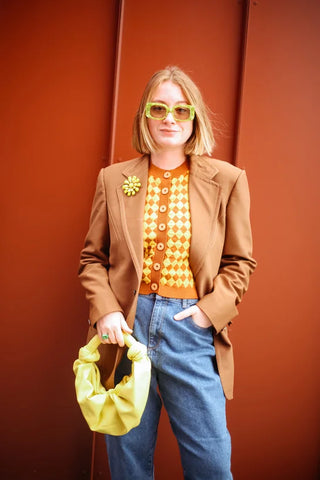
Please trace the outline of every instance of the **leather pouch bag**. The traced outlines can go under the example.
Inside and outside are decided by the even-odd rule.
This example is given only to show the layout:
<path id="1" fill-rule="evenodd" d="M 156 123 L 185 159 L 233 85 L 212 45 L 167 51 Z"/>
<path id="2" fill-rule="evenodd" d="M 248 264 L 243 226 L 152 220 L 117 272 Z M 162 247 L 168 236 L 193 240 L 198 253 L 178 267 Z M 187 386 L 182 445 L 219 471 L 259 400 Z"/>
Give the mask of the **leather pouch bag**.
<path id="1" fill-rule="evenodd" d="M 74 362 L 73 369 L 75 376 L 75 387 L 77 399 L 83 415 L 92 431 L 113 435 L 123 435 L 139 424 L 147 401 L 150 386 L 151 370 L 151 362 L 147 355 L 147 350 L 146 346 L 136 341 L 131 335 L 123 333 L 125 343 L 128 348 L 127 356 L 132 362 L 132 370 L 130 375 L 126 376 L 112 389 L 106 390 L 100 380 L 100 373 L 96 363 L 100 357 L 98 347 L 101 342 L 99 336 L 95 335 L 88 344 L 79 350 L 79 358 Z"/>

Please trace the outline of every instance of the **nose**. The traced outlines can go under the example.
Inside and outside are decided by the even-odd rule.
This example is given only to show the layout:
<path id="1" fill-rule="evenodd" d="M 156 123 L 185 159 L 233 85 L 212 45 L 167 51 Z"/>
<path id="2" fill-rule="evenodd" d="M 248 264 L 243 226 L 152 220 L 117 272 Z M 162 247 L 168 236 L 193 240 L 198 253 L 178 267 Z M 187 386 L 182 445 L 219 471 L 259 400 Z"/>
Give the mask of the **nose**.
<path id="1" fill-rule="evenodd" d="M 167 116 L 163 121 L 165 122 L 172 123 L 176 123 L 176 122 L 172 113 L 173 112 L 169 112 Z"/>

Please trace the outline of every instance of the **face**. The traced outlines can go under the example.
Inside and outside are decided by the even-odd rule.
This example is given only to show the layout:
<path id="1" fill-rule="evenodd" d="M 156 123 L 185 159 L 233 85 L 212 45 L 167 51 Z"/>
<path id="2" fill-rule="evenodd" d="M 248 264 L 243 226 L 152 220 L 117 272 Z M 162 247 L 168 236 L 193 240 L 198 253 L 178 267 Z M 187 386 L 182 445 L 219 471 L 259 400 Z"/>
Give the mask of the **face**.
<path id="1" fill-rule="evenodd" d="M 170 112 L 164 120 L 147 119 L 148 126 L 151 136 L 161 151 L 170 150 L 184 150 L 184 145 L 191 136 L 193 128 L 193 120 L 187 121 L 176 121 L 171 112 Z M 170 108 L 178 104 L 188 104 L 188 102 L 180 87 L 176 84 L 170 81 L 165 81 L 158 86 L 151 97 L 151 102 L 156 102 L 165 104 Z"/>

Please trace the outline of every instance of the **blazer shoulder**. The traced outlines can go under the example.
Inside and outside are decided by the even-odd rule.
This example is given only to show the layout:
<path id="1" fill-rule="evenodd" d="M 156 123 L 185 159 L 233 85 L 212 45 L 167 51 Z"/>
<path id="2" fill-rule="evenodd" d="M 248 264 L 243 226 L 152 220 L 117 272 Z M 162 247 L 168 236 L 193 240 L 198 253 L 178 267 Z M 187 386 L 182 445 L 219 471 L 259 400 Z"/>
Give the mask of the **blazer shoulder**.
<path id="1" fill-rule="evenodd" d="M 246 174 L 245 170 L 233 165 L 228 162 L 216 159 L 212 159 L 213 164 L 217 170 L 217 173 L 214 179 L 217 183 L 221 185 L 221 187 L 227 191 L 231 191 L 237 183 L 239 181 L 243 179 L 246 183 Z"/>
<path id="2" fill-rule="evenodd" d="M 142 162 L 141 161 L 143 157 L 139 157 L 125 161 L 112 164 L 105 167 L 101 169 L 105 178 L 111 176 L 115 175 L 120 174 L 128 168 L 134 167 L 134 165 L 140 162 Z"/>
<path id="3" fill-rule="evenodd" d="M 105 188 L 117 187 L 122 184 L 125 178 L 131 175 L 136 175 L 141 179 L 141 171 L 148 167 L 148 159 L 143 156 L 141 157 L 135 158 L 127 161 L 115 163 L 105 167 L 101 169 L 99 174 L 103 181 L 105 185 Z"/>
<path id="4" fill-rule="evenodd" d="M 233 165 L 229 162 L 218 159 L 212 158 L 214 159 L 210 159 L 214 167 L 218 170 L 218 174 L 232 178 L 238 178 L 238 177 L 243 171 L 243 169 Z"/>
<path id="5" fill-rule="evenodd" d="M 238 178 L 245 174 L 244 170 L 229 163 L 225 161 L 218 159 L 206 156 L 192 157 L 192 171 L 198 176 L 202 176 L 209 177 L 223 188 L 231 188 L 237 182 Z"/>

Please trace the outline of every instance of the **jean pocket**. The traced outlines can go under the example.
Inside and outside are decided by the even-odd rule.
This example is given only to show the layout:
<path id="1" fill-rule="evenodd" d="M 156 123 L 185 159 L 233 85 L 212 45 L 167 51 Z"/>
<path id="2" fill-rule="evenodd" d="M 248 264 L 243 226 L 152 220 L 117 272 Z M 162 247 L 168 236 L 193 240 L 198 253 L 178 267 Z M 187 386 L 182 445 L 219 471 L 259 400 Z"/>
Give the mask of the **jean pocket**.
<path id="1" fill-rule="evenodd" d="M 206 326 L 202 326 L 197 324 L 192 316 L 186 318 L 188 325 L 194 330 L 198 332 L 200 332 L 207 333 L 207 332 L 211 333 L 212 329 L 212 325 Z"/>

